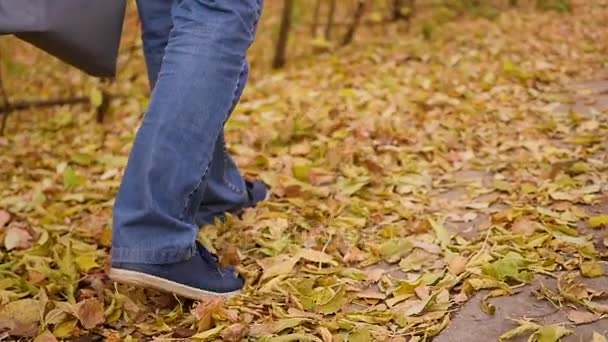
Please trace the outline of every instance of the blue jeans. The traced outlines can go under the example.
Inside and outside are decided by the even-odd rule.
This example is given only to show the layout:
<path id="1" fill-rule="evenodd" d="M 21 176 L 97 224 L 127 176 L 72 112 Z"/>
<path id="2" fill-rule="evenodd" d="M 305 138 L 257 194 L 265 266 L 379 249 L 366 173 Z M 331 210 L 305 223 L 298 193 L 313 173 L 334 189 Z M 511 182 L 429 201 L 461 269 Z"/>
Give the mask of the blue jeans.
<path id="1" fill-rule="evenodd" d="M 216 215 L 246 206 L 249 200 L 244 180 L 225 147 L 223 129 L 226 121 L 240 98 L 248 76 L 246 53 L 253 40 L 262 7 L 262 0 L 137 0 L 143 28 L 144 49 L 152 93 L 150 105 L 136 136 L 114 207 L 112 262 L 155 264 L 173 263 L 187 260 L 198 251 L 195 244 L 199 224 L 211 222 Z"/>

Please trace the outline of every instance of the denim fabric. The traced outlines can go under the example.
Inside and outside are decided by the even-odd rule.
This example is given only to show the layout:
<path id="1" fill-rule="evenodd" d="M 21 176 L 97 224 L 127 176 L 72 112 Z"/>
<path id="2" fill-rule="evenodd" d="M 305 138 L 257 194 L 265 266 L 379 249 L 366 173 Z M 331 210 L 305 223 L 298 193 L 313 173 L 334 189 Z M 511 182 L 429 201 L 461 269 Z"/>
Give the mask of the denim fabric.
<path id="1" fill-rule="evenodd" d="M 197 252 L 195 242 L 199 223 L 212 222 L 213 216 L 248 205 L 248 197 L 244 181 L 232 159 L 225 149 L 223 127 L 243 91 L 248 75 L 246 52 L 252 42 L 262 7 L 262 0 L 138 0 L 143 29 L 144 49 L 150 82 L 153 88 L 150 106 L 138 131 L 114 208 L 112 262 L 156 264 L 173 263 L 188 259 Z"/>

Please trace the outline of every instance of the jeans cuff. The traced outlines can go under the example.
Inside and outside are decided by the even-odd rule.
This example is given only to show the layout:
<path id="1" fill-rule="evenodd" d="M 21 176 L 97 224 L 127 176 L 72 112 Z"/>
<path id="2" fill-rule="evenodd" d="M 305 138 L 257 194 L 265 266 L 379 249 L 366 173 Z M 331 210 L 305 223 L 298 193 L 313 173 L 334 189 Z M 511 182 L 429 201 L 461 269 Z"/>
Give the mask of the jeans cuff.
<path id="1" fill-rule="evenodd" d="M 126 248 L 117 247 L 113 247 L 111 252 L 112 264 L 121 263 L 155 264 L 165 264 L 176 263 L 188 260 L 197 253 L 196 242 L 191 245 L 186 247 L 173 247 L 161 249 Z"/>

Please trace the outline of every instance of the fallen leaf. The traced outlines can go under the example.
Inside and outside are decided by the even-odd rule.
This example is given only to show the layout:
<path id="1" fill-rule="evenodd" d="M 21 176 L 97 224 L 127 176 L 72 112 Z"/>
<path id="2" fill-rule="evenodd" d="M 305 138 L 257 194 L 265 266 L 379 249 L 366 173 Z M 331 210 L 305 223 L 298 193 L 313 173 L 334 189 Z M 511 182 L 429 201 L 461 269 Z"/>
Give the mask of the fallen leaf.
<path id="1" fill-rule="evenodd" d="M 602 215 L 598 216 L 594 216 L 589 218 L 588 223 L 589 227 L 593 228 L 597 228 L 604 227 L 608 226 L 608 215 Z"/>
<path id="2" fill-rule="evenodd" d="M 88 272 L 92 269 L 96 268 L 100 266 L 96 261 L 97 257 L 97 253 L 95 252 L 88 252 L 90 253 L 85 253 L 77 256 L 73 259 L 75 263 L 82 272 Z"/>
<path id="3" fill-rule="evenodd" d="M 56 342 L 58 341 L 56 337 L 50 332 L 48 330 L 46 331 L 36 337 L 33 342 Z"/>
<path id="4" fill-rule="evenodd" d="M 173 336 L 177 338 L 188 338 L 196 334 L 196 332 L 195 330 L 182 327 L 177 327 L 173 333 Z"/>
<path id="5" fill-rule="evenodd" d="M 103 306 L 97 299 L 87 299 L 77 304 L 78 306 L 77 315 L 80 322 L 85 329 L 92 329 L 97 326 L 105 322 L 105 318 Z"/>
<path id="6" fill-rule="evenodd" d="M 241 263 L 240 258 L 238 250 L 235 245 L 229 245 L 219 251 L 219 262 L 221 267 L 237 266 Z"/>
<path id="7" fill-rule="evenodd" d="M 572 331 L 558 325 L 549 325 L 547 326 L 543 326 L 536 331 L 530 338 L 530 341 L 535 342 L 556 342 L 560 340 L 564 336 L 572 334 Z"/>
<path id="8" fill-rule="evenodd" d="M 247 335 L 247 330 L 248 330 L 246 325 L 240 323 L 236 323 L 231 325 L 227 327 L 220 333 L 220 337 L 221 337 L 223 341 L 234 342 L 241 341 L 241 339 Z"/>
<path id="9" fill-rule="evenodd" d="M 436 235 L 439 241 L 440 241 L 441 247 L 445 249 L 449 244 L 451 240 L 451 235 L 447 229 L 443 226 L 443 224 L 438 223 L 432 219 L 430 217 L 428 220 Z"/>
<path id="10" fill-rule="evenodd" d="M 332 314 L 338 312 L 348 301 L 344 287 L 337 290 L 333 296 L 323 303 L 316 304 L 314 308 L 317 312 L 325 314 Z"/>
<path id="11" fill-rule="evenodd" d="M 348 342 L 371 342 L 372 340 L 372 336 L 369 330 L 367 329 L 360 329 L 350 334 L 347 339 Z"/>
<path id="12" fill-rule="evenodd" d="M 281 275 L 287 274 L 291 272 L 294 267 L 299 260 L 299 256 L 278 255 L 280 256 L 271 257 L 257 261 L 264 271 L 261 280 L 262 281 Z"/>
<path id="13" fill-rule="evenodd" d="M 249 329 L 249 336 L 260 338 L 259 337 L 267 336 L 273 334 L 275 330 L 275 325 L 270 323 L 264 323 L 260 324 L 253 324 Z"/>
<path id="14" fill-rule="evenodd" d="M 604 271 L 602 266 L 599 262 L 592 260 L 590 261 L 585 261 L 580 264 L 580 266 L 581 274 L 586 277 L 593 278 L 599 277 L 603 275 Z"/>
<path id="15" fill-rule="evenodd" d="M 21 299 L 10 302 L 0 307 L 0 330 L 8 329 L 9 334 L 13 336 L 32 337 L 36 335 L 40 317 L 38 301 L 30 298 Z"/>
<path id="16" fill-rule="evenodd" d="M 211 339 L 216 336 L 223 330 L 225 326 L 221 325 L 219 325 L 211 329 L 208 329 L 200 333 L 194 335 L 190 337 L 190 339 L 195 340 L 199 340 L 206 341 Z"/>
<path id="17" fill-rule="evenodd" d="M 4 245 L 7 250 L 18 249 L 25 249 L 30 248 L 33 244 L 33 238 L 28 230 L 24 229 L 20 227 L 9 227 L 6 231 L 4 239 Z"/>
<path id="18" fill-rule="evenodd" d="M 317 337 L 313 335 L 302 333 L 291 333 L 293 334 L 289 334 L 280 336 L 271 337 L 266 341 L 271 342 L 297 342 L 295 341 L 302 342 L 323 342 L 322 340 Z"/>
<path id="19" fill-rule="evenodd" d="M 58 338 L 63 339 L 71 337 L 77 330 L 78 319 L 70 319 L 72 320 L 65 321 L 58 324 L 53 327 L 53 335 Z"/>
<path id="20" fill-rule="evenodd" d="M 332 256 L 326 253 L 319 251 L 311 249 L 302 249 L 298 254 L 299 257 L 306 260 L 318 263 L 324 263 L 332 265 L 337 266 L 338 264 L 333 258 Z"/>
<path id="21" fill-rule="evenodd" d="M 223 307 L 224 303 L 224 299 L 216 297 L 205 297 L 192 309 L 192 313 L 198 322 L 198 331 L 206 331 L 210 329 L 214 326 L 215 320 L 213 316 L 221 311 Z"/>
<path id="22" fill-rule="evenodd" d="M 593 332 L 593 334 L 591 342 L 608 342 L 608 339 L 604 336 L 601 334 L 597 332 Z"/>
<path id="23" fill-rule="evenodd" d="M 541 326 L 535 323 L 529 321 L 523 320 L 518 320 L 515 322 L 519 323 L 519 326 L 502 334 L 499 338 L 500 342 L 506 340 L 528 333 L 534 332 L 538 330 Z"/>
<path id="24" fill-rule="evenodd" d="M 593 322 L 599 320 L 600 318 L 599 316 L 595 314 L 588 311 L 580 311 L 572 309 L 571 309 L 566 312 L 569 320 L 576 324 L 584 324 Z"/>
<path id="25" fill-rule="evenodd" d="M 457 255 L 450 260 L 448 264 L 448 268 L 453 275 L 458 275 L 462 273 L 465 270 L 467 262 L 467 258 L 464 257 L 460 255 Z"/>
<path id="26" fill-rule="evenodd" d="M 511 229 L 514 233 L 521 234 L 528 236 L 532 235 L 536 230 L 538 227 L 538 223 L 527 218 L 520 218 L 515 221 L 511 227 Z"/>
<path id="27" fill-rule="evenodd" d="M 11 218 L 10 214 L 6 211 L 4 210 L 0 210 L 0 228 L 4 227 L 10 220 Z"/>

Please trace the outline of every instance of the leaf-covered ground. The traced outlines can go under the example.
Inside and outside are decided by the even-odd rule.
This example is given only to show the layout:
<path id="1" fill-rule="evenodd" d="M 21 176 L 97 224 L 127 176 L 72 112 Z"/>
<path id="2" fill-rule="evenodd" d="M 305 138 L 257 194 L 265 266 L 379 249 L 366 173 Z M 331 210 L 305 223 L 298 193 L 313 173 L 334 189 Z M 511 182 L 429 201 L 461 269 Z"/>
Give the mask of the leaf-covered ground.
<path id="1" fill-rule="evenodd" d="M 145 103 L 146 86 L 141 58 L 123 56 L 121 62 L 129 64 L 111 90 L 127 96 L 112 103 L 112 113 L 103 125 L 95 124 L 93 111 L 77 106 L 20 112 L 10 118 L 7 136 L 0 139 L 0 339 L 11 335 L 43 342 L 64 339 L 126 341 L 158 339 L 296 341 L 427 341 L 450 325 L 450 317 L 480 290 L 486 290 L 480 307 L 489 316 L 497 309 L 487 298 L 510 295 L 537 276 L 557 279 L 557 287 L 538 285 L 531 300 L 548 301 L 568 312 L 569 323 L 545 326 L 542 320 L 515 316 L 521 327 L 502 336 L 506 339 L 519 333 L 530 335 L 531 341 L 555 341 L 573 331 L 573 325 L 597 321 L 608 315 L 608 289 L 587 287 L 580 279 L 605 276 L 608 217 L 608 118 L 606 110 L 568 111 L 569 104 L 588 89 L 568 87 L 576 81 L 608 79 L 608 8 L 599 1 L 584 1 L 570 15 L 522 9 L 505 11 L 492 21 L 467 16 L 433 28 L 431 39 L 424 39 L 415 26 L 410 33 L 371 36 L 356 45 L 333 53 L 293 62 L 287 71 L 256 76 L 227 127 L 227 139 L 235 158 L 248 176 L 260 178 L 272 186 L 272 198 L 257 208 L 200 230 L 200 240 L 229 263 L 239 263 L 248 284 L 242 296 L 226 301 L 208 298 L 196 303 L 155 292 L 112 284 L 106 276 L 111 238 L 111 205 Z M 56 64 L 40 70 L 39 82 L 19 82 L 23 66 L 7 65 L 14 78 L 10 85 L 23 98 L 66 93 L 66 86 L 83 82 L 76 72 L 58 73 Z M 599 330 L 592 341 L 607 341 Z"/>

